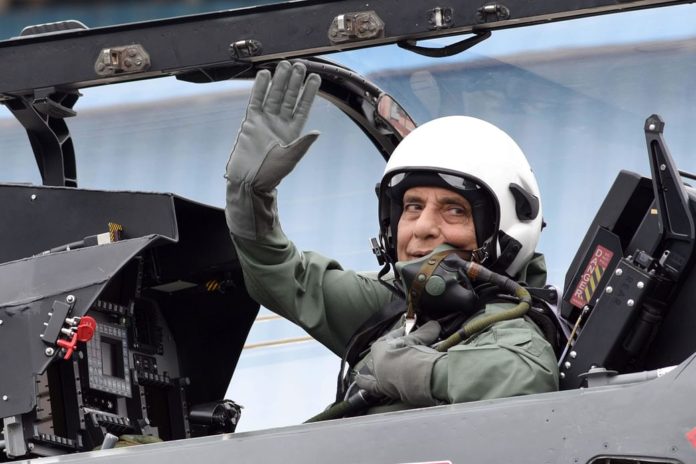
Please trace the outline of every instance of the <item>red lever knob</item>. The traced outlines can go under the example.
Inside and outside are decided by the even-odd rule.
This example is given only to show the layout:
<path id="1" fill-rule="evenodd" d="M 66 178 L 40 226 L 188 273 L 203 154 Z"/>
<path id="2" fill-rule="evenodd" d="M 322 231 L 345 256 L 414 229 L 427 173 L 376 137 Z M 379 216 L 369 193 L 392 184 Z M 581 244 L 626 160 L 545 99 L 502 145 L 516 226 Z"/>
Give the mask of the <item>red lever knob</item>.
<path id="1" fill-rule="evenodd" d="M 81 319 L 77 329 L 77 341 L 82 342 L 88 342 L 93 336 L 97 326 L 95 319 L 89 316 L 83 316 Z"/>
<path id="2" fill-rule="evenodd" d="M 65 361 L 70 359 L 75 349 L 78 342 L 88 342 L 93 336 L 97 325 L 95 319 L 89 316 L 85 316 L 80 319 L 77 330 L 70 340 L 65 340 L 59 339 L 56 343 L 59 347 L 64 348 L 66 352 L 64 357 Z"/>

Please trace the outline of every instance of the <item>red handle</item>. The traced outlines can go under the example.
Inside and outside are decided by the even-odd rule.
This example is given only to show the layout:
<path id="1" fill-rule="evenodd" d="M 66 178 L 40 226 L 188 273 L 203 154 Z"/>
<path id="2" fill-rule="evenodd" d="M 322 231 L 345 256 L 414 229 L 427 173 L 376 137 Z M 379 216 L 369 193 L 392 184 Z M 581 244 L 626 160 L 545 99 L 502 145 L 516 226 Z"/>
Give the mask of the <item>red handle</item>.
<path id="1" fill-rule="evenodd" d="M 75 349 L 78 342 L 88 342 L 93 336 L 97 325 L 95 319 L 89 316 L 85 316 L 80 319 L 76 332 L 69 341 L 61 339 L 57 340 L 56 344 L 60 347 L 66 350 L 64 358 L 66 360 L 70 359 Z"/>

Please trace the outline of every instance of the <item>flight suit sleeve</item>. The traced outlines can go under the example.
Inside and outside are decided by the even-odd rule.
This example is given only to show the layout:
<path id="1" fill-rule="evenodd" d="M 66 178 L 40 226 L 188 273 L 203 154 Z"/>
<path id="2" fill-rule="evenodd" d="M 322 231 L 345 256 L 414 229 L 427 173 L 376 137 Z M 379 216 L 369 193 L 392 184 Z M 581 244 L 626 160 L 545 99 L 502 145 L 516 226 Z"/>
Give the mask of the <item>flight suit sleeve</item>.
<path id="1" fill-rule="evenodd" d="M 390 292 L 374 278 L 343 269 L 336 261 L 313 252 L 301 252 L 285 235 L 277 224 L 262 237 L 252 240 L 232 235 L 242 268 L 247 289 L 254 299 L 271 310 L 297 324 L 339 356 L 343 356 L 347 344 L 354 332 L 374 313 L 390 300 Z"/>
<path id="2" fill-rule="evenodd" d="M 558 373 L 556 357 L 550 345 L 531 322 L 521 319 L 498 322 L 483 332 L 472 337 L 463 343 L 450 348 L 446 355 L 437 360 L 432 371 L 431 384 L 433 397 L 443 402 L 454 403 L 553 391 L 558 389 Z"/>

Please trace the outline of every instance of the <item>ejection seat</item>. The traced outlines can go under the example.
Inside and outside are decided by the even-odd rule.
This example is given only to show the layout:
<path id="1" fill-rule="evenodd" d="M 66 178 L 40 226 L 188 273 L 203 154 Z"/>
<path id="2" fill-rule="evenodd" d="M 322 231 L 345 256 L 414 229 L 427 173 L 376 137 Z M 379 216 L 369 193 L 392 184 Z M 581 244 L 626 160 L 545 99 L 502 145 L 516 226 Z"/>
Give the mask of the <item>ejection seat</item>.
<path id="1" fill-rule="evenodd" d="M 664 123 L 658 115 L 652 115 L 645 121 L 645 132 L 652 175 L 652 179 L 627 171 L 620 172 L 594 219 L 566 275 L 564 292 L 560 304 L 560 313 L 572 326 L 570 340 L 560 359 L 560 382 L 562 390 L 610 382 L 614 375 L 650 371 L 657 377 L 661 369 L 679 364 L 696 351 L 696 313 L 692 307 L 696 299 L 696 273 L 693 256 L 694 242 L 694 215 L 696 211 L 696 190 L 683 184 L 681 177 L 695 177 L 677 170 L 662 137 Z M 649 372 L 638 377 L 642 379 L 652 376 Z"/>

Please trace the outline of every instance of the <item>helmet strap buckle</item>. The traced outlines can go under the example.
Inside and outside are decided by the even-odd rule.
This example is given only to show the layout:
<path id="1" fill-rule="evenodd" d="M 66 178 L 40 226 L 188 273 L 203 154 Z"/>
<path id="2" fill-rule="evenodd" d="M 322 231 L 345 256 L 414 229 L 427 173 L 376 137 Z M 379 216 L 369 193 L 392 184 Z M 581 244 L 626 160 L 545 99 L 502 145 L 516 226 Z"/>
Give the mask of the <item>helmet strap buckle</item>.
<path id="1" fill-rule="evenodd" d="M 375 255 L 379 265 L 384 265 L 386 262 L 386 253 L 384 248 L 375 237 L 370 239 L 372 251 Z"/>

